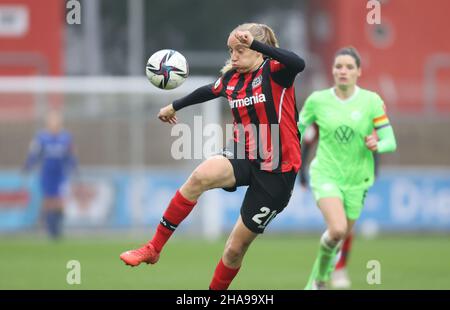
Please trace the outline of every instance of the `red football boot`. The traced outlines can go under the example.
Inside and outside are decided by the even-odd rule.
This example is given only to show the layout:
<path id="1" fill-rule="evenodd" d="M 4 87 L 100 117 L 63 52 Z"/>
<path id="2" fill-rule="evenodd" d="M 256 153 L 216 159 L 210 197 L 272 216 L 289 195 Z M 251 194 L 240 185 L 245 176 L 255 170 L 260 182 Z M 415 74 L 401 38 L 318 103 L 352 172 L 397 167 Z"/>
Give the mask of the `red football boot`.
<path id="1" fill-rule="evenodd" d="M 155 249 L 153 245 L 149 242 L 142 247 L 138 249 L 126 251 L 120 255 L 120 259 L 125 262 L 125 264 L 133 266 L 138 266 L 140 263 L 144 262 L 148 264 L 155 264 L 159 259 L 160 255 Z"/>

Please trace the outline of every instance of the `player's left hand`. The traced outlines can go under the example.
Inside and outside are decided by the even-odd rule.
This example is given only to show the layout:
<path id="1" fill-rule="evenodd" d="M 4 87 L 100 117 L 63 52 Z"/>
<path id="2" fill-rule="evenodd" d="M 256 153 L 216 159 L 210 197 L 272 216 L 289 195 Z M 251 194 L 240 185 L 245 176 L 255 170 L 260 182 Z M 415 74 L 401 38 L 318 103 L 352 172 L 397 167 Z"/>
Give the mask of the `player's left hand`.
<path id="1" fill-rule="evenodd" d="M 374 152 L 377 151 L 378 147 L 378 141 L 377 136 L 376 138 L 373 134 L 365 137 L 365 141 L 366 147 L 370 150 Z"/>
<path id="2" fill-rule="evenodd" d="M 247 30 L 243 31 L 237 30 L 234 35 L 239 42 L 248 48 L 249 47 L 250 47 L 254 39 L 253 35 L 248 31 Z"/>

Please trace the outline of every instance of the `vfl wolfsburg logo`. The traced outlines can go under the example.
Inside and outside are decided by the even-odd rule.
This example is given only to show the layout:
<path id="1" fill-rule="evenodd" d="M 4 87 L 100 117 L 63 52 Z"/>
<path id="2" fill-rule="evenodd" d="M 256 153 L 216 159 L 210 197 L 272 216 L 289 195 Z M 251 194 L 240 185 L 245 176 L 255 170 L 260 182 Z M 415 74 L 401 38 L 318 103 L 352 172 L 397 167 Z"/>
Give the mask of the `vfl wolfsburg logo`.
<path id="1" fill-rule="evenodd" d="M 343 144 L 347 144 L 348 143 L 352 140 L 354 136 L 354 132 L 353 129 L 345 125 L 342 125 L 336 129 L 334 135 L 337 141 Z"/>

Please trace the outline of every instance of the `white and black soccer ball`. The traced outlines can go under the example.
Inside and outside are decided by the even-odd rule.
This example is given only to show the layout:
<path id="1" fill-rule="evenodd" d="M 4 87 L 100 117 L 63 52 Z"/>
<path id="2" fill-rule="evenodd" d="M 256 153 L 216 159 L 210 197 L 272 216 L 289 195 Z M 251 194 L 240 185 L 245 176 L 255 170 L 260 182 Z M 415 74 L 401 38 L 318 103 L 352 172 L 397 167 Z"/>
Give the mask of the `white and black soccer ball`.
<path id="1" fill-rule="evenodd" d="M 186 79 L 189 73 L 188 64 L 184 56 L 180 53 L 174 50 L 169 49 L 165 49 L 156 52 L 148 59 L 146 67 L 146 74 L 150 82 L 157 87 L 163 89 L 173 89 L 181 85 Z"/>

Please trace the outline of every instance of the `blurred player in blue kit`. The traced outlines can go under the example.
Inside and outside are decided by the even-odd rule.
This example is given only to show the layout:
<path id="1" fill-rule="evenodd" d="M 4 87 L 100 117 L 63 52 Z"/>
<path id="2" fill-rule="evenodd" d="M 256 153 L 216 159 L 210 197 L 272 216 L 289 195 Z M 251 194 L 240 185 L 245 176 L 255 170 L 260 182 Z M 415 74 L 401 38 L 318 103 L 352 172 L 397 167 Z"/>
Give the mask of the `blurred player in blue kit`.
<path id="1" fill-rule="evenodd" d="M 61 238 L 64 207 L 62 196 L 62 187 L 69 173 L 77 169 L 77 160 L 74 154 L 72 135 L 68 131 L 63 128 L 63 121 L 62 116 L 59 111 L 53 110 L 46 115 L 46 128 L 38 131 L 31 142 L 28 155 L 22 170 L 26 173 L 30 172 L 35 165 L 40 164 L 39 178 L 40 186 L 43 198 L 43 216 L 47 232 L 52 239 L 56 239 Z"/>

